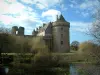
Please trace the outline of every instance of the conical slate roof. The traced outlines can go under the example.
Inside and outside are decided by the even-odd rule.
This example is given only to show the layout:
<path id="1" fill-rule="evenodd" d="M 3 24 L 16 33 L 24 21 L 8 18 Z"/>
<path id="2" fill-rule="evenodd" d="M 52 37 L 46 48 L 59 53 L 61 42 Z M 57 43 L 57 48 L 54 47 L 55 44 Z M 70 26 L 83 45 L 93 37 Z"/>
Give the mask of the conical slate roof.
<path id="1" fill-rule="evenodd" d="M 60 18 L 56 18 L 58 19 L 54 22 L 53 21 L 53 26 L 56 26 L 61 25 L 70 27 L 70 23 L 66 21 L 62 14 L 58 17 Z"/>
<path id="2" fill-rule="evenodd" d="M 63 16 L 62 14 L 61 14 L 58 20 L 62 21 L 66 21 Z"/>

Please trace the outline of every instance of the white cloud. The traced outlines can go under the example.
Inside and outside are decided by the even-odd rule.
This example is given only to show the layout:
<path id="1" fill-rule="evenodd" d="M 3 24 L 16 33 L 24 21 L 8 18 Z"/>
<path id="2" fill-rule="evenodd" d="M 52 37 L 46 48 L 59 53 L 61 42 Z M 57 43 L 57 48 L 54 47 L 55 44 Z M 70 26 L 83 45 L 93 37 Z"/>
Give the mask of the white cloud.
<path id="1" fill-rule="evenodd" d="M 80 8 L 84 9 L 88 8 L 92 8 L 96 6 L 98 6 L 99 3 L 98 0 L 85 0 L 81 5 L 80 3 Z"/>
<path id="2" fill-rule="evenodd" d="M 16 19 L 10 16 L 0 15 L 0 21 L 5 24 L 9 24 Z"/>
<path id="3" fill-rule="evenodd" d="M 62 14 L 61 13 L 61 12 L 57 10 L 53 9 L 49 9 L 51 10 L 48 10 L 42 13 L 42 17 L 47 17 L 48 21 L 49 20 L 55 21 L 56 19 L 56 15 Z"/>
<path id="4" fill-rule="evenodd" d="M 42 14 L 43 18 L 45 16 L 53 16 L 61 13 L 60 12 L 60 11 L 54 9 L 50 9 L 50 10 L 43 12 Z"/>
<path id="5" fill-rule="evenodd" d="M 50 6 L 54 6 L 58 4 L 59 3 L 59 0 L 52 0 L 54 1 L 50 0 L 20 0 L 23 2 L 27 4 L 35 4 L 38 8 L 42 9 L 52 7 Z M 60 1 L 61 3 L 62 1 L 63 0 Z"/>
<path id="6" fill-rule="evenodd" d="M 90 15 L 95 14 L 93 13 L 97 10 L 96 9 L 100 7 L 100 2 L 97 1 L 99 0 L 82 0 L 84 1 L 76 0 L 70 0 L 71 4 L 70 5 L 71 8 L 73 8 L 77 9 L 76 12 L 76 13 L 80 13 L 80 15 L 83 15 L 81 16 L 86 17 Z M 81 12 L 77 12 L 79 10 Z"/>
<path id="7" fill-rule="evenodd" d="M 70 4 L 70 7 L 73 8 L 75 6 L 72 4 Z"/>
<path id="8" fill-rule="evenodd" d="M 87 12 L 82 12 L 81 14 L 85 17 L 89 16 L 89 13 Z"/>
<path id="9" fill-rule="evenodd" d="M 64 6 L 66 5 L 62 4 L 61 5 L 61 10 L 66 11 L 68 8 Z"/>
<path id="10" fill-rule="evenodd" d="M 6 2 L 10 4 L 16 2 L 16 0 L 5 0 L 5 2 Z M 3 1 L 4 1 L 4 0 L 3 0 Z"/>
<path id="11" fill-rule="evenodd" d="M 39 15 L 34 11 L 36 10 L 34 10 L 30 7 L 22 4 L 16 0 L 7 0 L 9 1 L 5 0 L 7 1 L 1 0 L 0 1 L 0 7 L 1 5 L 0 10 L 0 21 L 3 25 L 4 23 L 4 26 L 9 27 L 11 27 L 15 25 L 20 26 L 22 26 L 26 28 L 25 30 L 27 31 L 27 28 L 30 28 L 30 31 L 35 28 L 31 28 L 33 27 L 37 26 L 36 25 L 37 22 L 38 24 L 43 22 L 39 19 Z"/>
<path id="12" fill-rule="evenodd" d="M 91 25 L 91 22 L 87 22 L 75 21 L 70 21 L 71 26 L 80 26 L 81 27 Z"/>
<path id="13" fill-rule="evenodd" d="M 73 31 L 86 32 L 88 32 L 89 26 L 93 25 L 92 24 L 91 22 L 81 22 L 75 21 L 71 21 L 70 24 L 72 32 Z"/>
<path id="14" fill-rule="evenodd" d="M 71 0 L 69 1 L 73 4 L 77 4 L 77 1 L 75 0 Z"/>
<path id="15" fill-rule="evenodd" d="M 85 10 L 85 11 L 81 13 L 84 17 L 87 17 L 89 15 L 93 15 L 98 8 L 99 8 L 100 4 L 100 2 L 97 1 L 99 0 L 85 0 L 84 2 L 79 5 L 79 7 L 81 10 Z"/>
<path id="16" fill-rule="evenodd" d="M 41 9 L 43 9 L 47 7 L 42 4 L 37 4 L 37 7 Z"/>
<path id="17" fill-rule="evenodd" d="M 98 0 L 82 0 L 84 1 L 76 0 L 70 0 L 71 4 L 70 3 L 70 7 L 73 7 L 74 5 L 74 8 L 86 9 L 90 9 L 94 7 L 97 7 L 100 3 L 99 4 Z"/>
<path id="18" fill-rule="evenodd" d="M 72 28 L 73 31 L 84 32 L 86 32 L 88 30 L 84 28 Z"/>
<path id="19" fill-rule="evenodd" d="M 79 0 L 68 0 L 70 1 L 70 5 L 68 5 L 72 8 L 77 8 L 79 4 L 78 1 Z"/>
<path id="20" fill-rule="evenodd" d="M 1 5 L 0 10 L 0 14 L 10 13 L 14 14 L 19 13 L 23 11 L 24 8 L 25 10 L 25 6 L 20 3 L 16 1 L 13 2 L 15 3 L 8 4 L 10 3 L 3 1 L 5 0 L 0 0 L 0 7 Z"/>

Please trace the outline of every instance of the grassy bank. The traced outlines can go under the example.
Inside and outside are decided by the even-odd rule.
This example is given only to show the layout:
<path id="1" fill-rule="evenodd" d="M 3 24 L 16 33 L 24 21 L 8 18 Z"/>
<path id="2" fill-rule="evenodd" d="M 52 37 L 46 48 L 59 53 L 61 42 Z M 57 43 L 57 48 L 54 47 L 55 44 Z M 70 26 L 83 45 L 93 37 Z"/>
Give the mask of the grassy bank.
<path id="1" fill-rule="evenodd" d="M 64 64 L 69 63 L 91 63 L 96 64 L 97 61 L 96 60 L 92 61 L 91 60 L 91 59 L 95 59 L 93 56 L 90 60 L 88 55 L 88 58 L 83 57 L 85 56 L 79 55 L 78 53 L 74 53 L 70 52 L 72 53 L 50 53 L 50 57 L 52 57 L 52 59 L 62 64 L 66 63 Z M 15 62 L 15 58 L 17 62 L 17 58 L 18 59 L 22 60 L 19 62 L 31 62 L 32 58 L 34 61 L 33 57 L 34 59 L 34 54 L 30 53 L 22 53 L 24 54 L 18 53 L 2 53 L 2 56 L 5 56 L 6 59 L 7 55 L 9 58 L 9 56 L 13 56 Z M 41 58 L 41 56 L 40 55 L 40 59 L 43 60 L 45 59 Z M 46 57 L 46 56 L 45 55 L 45 57 Z M 49 61 L 49 58 L 48 59 Z M 50 58 L 50 60 L 51 60 L 51 59 Z"/>

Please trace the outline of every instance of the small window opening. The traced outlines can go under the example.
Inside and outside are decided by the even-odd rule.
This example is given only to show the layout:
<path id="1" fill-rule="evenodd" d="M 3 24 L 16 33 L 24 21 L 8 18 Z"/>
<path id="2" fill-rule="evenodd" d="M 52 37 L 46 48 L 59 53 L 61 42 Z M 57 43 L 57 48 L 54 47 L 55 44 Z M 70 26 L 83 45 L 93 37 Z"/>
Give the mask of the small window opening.
<path id="1" fill-rule="evenodd" d="M 61 39 L 63 36 L 63 34 L 61 34 Z"/>
<path id="2" fill-rule="evenodd" d="M 63 41 L 61 41 L 61 45 L 63 45 Z"/>
<path id="3" fill-rule="evenodd" d="M 16 31 L 16 34 L 18 34 L 18 31 Z"/>
<path id="4" fill-rule="evenodd" d="M 60 29 L 63 30 L 63 28 Z"/>

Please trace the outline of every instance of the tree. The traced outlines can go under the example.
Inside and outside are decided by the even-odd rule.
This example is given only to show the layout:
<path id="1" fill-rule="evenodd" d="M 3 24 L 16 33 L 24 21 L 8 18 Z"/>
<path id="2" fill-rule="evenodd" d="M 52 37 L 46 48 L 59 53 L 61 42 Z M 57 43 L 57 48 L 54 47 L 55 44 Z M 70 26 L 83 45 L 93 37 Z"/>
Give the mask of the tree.
<path id="1" fill-rule="evenodd" d="M 43 41 L 43 37 L 36 37 L 32 39 L 31 44 L 32 46 L 31 51 L 34 52 L 38 52 L 43 53 L 48 52 L 48 49 L 47 44 L 46 46 L 44 39 Z"/>
<path id="2" fill-rule="evenodd" d="M 79 46 L 79 51 L 78 51 L 81 55 L 82 56 L 83 56 L 86 61 L 88 60 L 94 62 L 100 62 L 100 46 L 96 44 L 91 41 L 84 41 L 86 42 L 82 42 Z"/>
<path id="3" fill-rule="evenodd" d="M 74 51 L 78 50 L 79 42 L 77 41 L 73 41 L 71 44 L 71 50 L 76 50 Z"/>
<path id="4" fill-rule="evenodd" d="M 12 51 L 13 43 L 14 39 L 13 38 L 11 34 L 10 36 L 10 30 L 7 28 L 3 28 L 2 26 L 0 29 L 0 60 L 2 64 L 1 52 L 2 53 L 4 53 Z"/>
<path id="5" fill-rule="evenodd" d="M 13 40 L 12 42 L 13 38 L 10 34 L 10 30 L 6 28 L 1 27 L 0 30 L 0 54 L 2 52 L 6 52 L 10 50 L 11 50 L 11 45 L 13 45 Z"/>
<path id="6" fill-rule="evenodd" d="M 100 6 L 100 0 L 98 0 L 99 4 L 99 6 L 98 6 L 94 9 L 96 9 L 96 12 L 92 15 L 94 15 L 94 23 L 93 21 L 92 25 L 89 30 L 90 34 L 90 36 L 91 34 L 94 39 L 95 37 L 96 43 L 97 41 L 100 45 L 100 7 L 99 9 Z"/>
<path id="7" fill-rule="evenodd" d="M 49 51 L 48 50 L 47 44 L 46 46 L 44 39 L 43 41 L 43 37 L 34 37 L 31 42 L 30 45 L 31 43 L 31 52 L 33 53 L 34 57 L 32 59 L 32 64 L 35 66 L 42 66 L 40 67 L 44 66 L 48 66 L 51 62 L 51 55 Z M 45 63 L 45 61 L 46 61 L 46 62 Z"/>
<path id="8" fill-rule="evenodd" d="M 10 34 L 11 32 L 12 31 L 8 28 L 2 27 L 0 27 L 0 35 L 2 33 L 6 34 Z"/>

